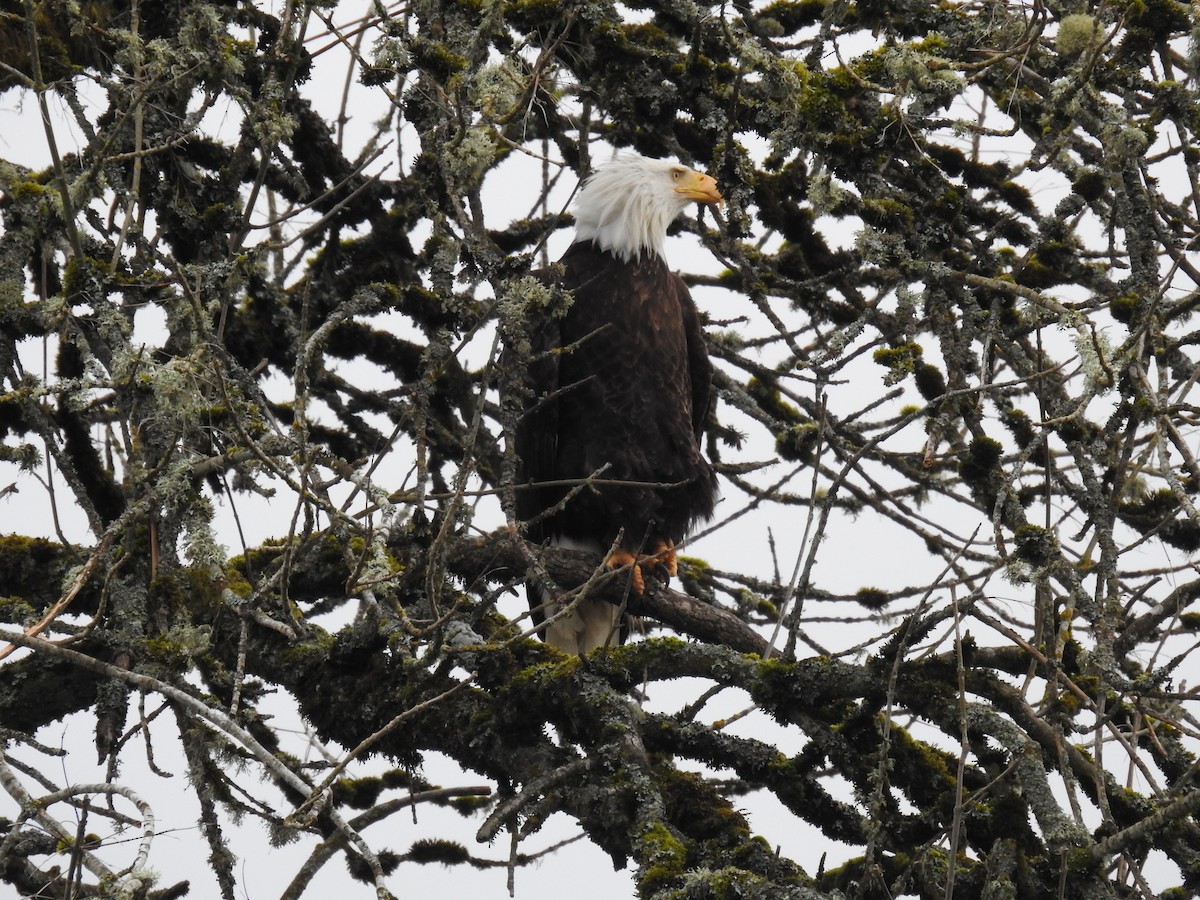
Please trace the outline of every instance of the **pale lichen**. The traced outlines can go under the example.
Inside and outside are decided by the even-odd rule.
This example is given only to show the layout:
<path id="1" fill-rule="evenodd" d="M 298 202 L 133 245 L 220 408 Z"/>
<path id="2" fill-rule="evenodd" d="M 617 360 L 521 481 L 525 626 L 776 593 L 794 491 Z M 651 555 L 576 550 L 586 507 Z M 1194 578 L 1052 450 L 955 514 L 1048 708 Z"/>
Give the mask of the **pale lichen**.
<path id="1" fill-rule="evenodd" d="M 1075 13 L 1063 17 L 1059 24 L 1056 40 L 1056 46 L 1060 53 L 1067 56 L 1078 56 L 1096 46 L 1102 34 L 1099 23 L 1092 15 L 1085 13 Z"/>

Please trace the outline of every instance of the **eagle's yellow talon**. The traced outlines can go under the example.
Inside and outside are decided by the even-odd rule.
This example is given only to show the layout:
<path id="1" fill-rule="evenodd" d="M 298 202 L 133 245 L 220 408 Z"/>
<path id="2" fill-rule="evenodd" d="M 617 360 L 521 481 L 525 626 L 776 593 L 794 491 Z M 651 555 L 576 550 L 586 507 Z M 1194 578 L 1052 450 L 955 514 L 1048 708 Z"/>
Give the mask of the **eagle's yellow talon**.
<path id="1" fill-rule="evenodd" d="M 651 558 L 656 564 L 664 569 L 670 578 L 678 577 L 678 558 L 673 540 L 667 539 L 656 546 Z"/>
<path id="2" fill-rule="evenodd" d="M 641 597 L 645 591 L 647 573 L 666 583 L 678 576 L 678 556 L 673 542 L 669 539 L 656 544 L 652 553 L 638 557 L 623 548 L 610 553 L 604 564 L 609 568 L 616 570 L 631 565 L 631 591 L 633 596 Z"/>
<path id="3" fill-rule="evenodd" d="M 640 561 L 629 551 L 622 549 L 618 549 L 609 554 L 604 565 L 611 569 L 617 569 L 627 566 L 631 566 L 631 591 L 634 596 L 643 596 L 645 589 L 645 584 Z"/>

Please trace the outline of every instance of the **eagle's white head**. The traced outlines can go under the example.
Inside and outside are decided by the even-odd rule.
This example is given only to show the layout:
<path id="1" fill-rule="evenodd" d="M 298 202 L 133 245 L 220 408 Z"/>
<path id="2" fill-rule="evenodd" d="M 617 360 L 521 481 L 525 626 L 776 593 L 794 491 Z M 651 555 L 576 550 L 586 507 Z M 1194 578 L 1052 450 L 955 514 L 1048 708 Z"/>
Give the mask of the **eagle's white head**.
<path id="1" fill-rule="evenodd" d="M 718 204 L 724 201 L 713 177 L 695 171 L 672 160 L 653 159 L 634 154 L 625 154 L 606 164 L 587 179 L 582 188 L 575 207 L 576 242 L 591 240 L 624 261 L 639 259 L 642 253 L 662 255 L 667 226 L 692 202 Z"/>

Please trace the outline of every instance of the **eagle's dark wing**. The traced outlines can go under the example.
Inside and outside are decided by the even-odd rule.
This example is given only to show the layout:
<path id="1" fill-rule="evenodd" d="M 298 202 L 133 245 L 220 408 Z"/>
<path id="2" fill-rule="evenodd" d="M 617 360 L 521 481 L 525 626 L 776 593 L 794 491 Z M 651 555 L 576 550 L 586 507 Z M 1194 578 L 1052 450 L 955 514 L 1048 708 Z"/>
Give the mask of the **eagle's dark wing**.
<path id="1" fill-rule="evenodd" d="M 607 483 L 583 486 L 546 522 L 527 531 L 532 540 L 561 537 L 605 549 L 621 531 L 624 548 L 631 552 L 665 541 L 679 543 L 695 522 L 711 516 L 716 497 L 716 481 L 697 440 L 710 411 L 712 374 L 698 313 L 684 281 L 669 270 L 659 257 L 626 264 L 588 243 L 573 245 L 562 259 L 560 287 L 573 292 L 572 304 L 561 318 L 544 317 L 531 330 L 533 354 L 527 380 L 532 396 L 516 437 L 522 483 L 559 482 L 558 486 L 520 490 L 519 512 L 525 522 L 561 502 L 570 489 L 561 482 L 599 476 Z"/>
<path id="2" fill-rule="evenodd" d="M 697 442 L 701 440 L 705 424 L 711 411 L 712 399 L 712 365 L 707 352 L 700 316 L 686 284 L 680 276 L 672 274 L 682 313 L 687 344 L 688 376 L 690 380 L 692 423 Z"/>

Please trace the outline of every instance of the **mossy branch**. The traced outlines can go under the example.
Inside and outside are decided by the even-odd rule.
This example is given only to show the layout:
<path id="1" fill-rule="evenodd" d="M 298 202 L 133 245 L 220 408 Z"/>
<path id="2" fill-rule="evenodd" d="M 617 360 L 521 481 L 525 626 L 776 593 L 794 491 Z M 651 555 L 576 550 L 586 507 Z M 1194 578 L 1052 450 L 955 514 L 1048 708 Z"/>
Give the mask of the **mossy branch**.
<path id="1" fill-rule="evenodd" d="M 553 580 L 566 591 L 579 587 L 593 578 L 602 558 L 586 552 L 552 547 L 539 548 L 527 543 L 523 549 L 507 530 L 501 529 L 482 537 L 458 538 L 449 552 L 447 562 L 449 570 L 470 583 L 507 583 L 527 572 L 530 554 L 535 554 Z M 711 643 L 724 645 L 740 652 L 766 655 L 768 642 L 732 613 L 648 579 L 643 597 L 629 599 L 627 607 L 632 614 L 650 617 L 683 634 Z M 590 589 L 590 594 L 619 606 L 626 600 L 626 573 L 617 570 L 597 580 Z"/>

